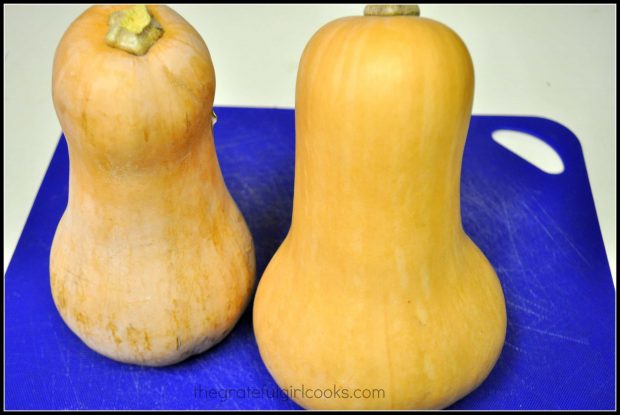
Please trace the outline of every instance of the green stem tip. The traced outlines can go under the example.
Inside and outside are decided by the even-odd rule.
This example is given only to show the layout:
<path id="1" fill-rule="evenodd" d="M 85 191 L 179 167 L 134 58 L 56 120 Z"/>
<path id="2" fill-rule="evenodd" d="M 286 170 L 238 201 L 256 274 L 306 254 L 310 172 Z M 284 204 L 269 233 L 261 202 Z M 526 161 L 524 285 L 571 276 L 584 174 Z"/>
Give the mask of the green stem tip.
<path id="1" fill-rule="evenodd" d="M 372 4 L 366 6 L 364 10 L 364 15 L 367 16 L 420 16 L 420 9 L 418 5 L 406 5 L 376 4 Z"/>

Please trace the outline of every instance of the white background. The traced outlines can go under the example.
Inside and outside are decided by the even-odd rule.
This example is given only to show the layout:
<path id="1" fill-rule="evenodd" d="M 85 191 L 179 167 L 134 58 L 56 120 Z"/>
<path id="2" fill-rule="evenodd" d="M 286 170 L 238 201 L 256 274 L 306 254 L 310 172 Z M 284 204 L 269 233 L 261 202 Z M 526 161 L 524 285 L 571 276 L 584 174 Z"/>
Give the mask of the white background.
<path id="1" fill-rule="evenodd" d="M 474 114 L 543 116 L 559 122 L 571 129 L 581 141 L 607 253 L 615 280 L 616 269 L 616 158 L 616 89 L 615 6 L 531 5 L 420 5 L 422 15 L 443 22 L 458 32 L 470 49 L 476 72 Z M 88 5 L 11 5 L 5 6 L 4 85 L 4 163 L 4 265 L 6 269 L 60 135 L 60 128 L 51 101 L 51 76 L 54 51 L 64 31 Z M 316 30 L 329 21 L 344 16 L 362 14 L 363 5 L 173 5 L 174 9 L 182 15 L 201 33 L 211 52 L 217 75 L 216 105 L 293 108 L 297 65 L 305 44 Z"/>

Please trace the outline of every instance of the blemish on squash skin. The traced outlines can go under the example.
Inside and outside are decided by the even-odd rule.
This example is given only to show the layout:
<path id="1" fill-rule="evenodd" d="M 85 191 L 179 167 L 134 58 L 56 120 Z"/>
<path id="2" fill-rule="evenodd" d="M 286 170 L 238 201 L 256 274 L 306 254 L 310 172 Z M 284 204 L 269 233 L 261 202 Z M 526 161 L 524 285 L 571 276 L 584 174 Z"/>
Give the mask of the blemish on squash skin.
<path id="1" fill-rule="evenodd" d="M 122 340 L 118 335 L 116 326 L 111 322 L 110 321 L 106 327 L 106 328 L 111 331 L 112 336 L 115 343 L 118 347 L 122 342 Z"/>
<path id="2" fill-rule="evenodd" d="M 86 113 L 87 112 L 82 112 L 81 119 L 83 130 L 84 136 L 87 137 L 88 137 L 88 119 Z"/>
<path id="3" fill-rule="evenodd" d="M 59 284 L 55 286 L 56 297 L 55 295 L 57 307 L 61 310 L 63 310 L 66 306 L 66 301 L 64 285 L 63 284 Z M 56 284 L 52 284 L 53 286 Z"/>
<path id="4" fill-rule="evenodd" d="M 143 131 L 143 138 L 145 143 L 148 143 L 149 139 L 148 129 L 147 131 L 146 127 Z"/>
<path id="5" fill-rule="evenodd" d="M 183 308 L 180 308 L 176 299 L 172 299 L 173 306 L 172 315 L 174 331 L 175 333 L 179 331 L 177 330 L 183 329 L 185 333 L 191 333 L 189 317 L 183 312 Z M 179 279 L 183 278 L 183 274 L 179 274 Z M 178 345 L 176 346 L 180 347 L 180 339 Z"/>
<path id="6" fill-rule="evenodd" d="M 214 221 L 212 225 L 211 232 L 209 236 L 212 242 L 215 247 L 221 246 L 222 242 L 222 238 L 220 229 L 220 225 L 218 221 Z"/>
<path id="7" fill-rule="evenodd" d="M 77 322 L 86 326 L 89 322 L 89 320 L 84 313 L 77 311 L 74 316 Z"/>
<path id="8" fill-rule="evenodd" d="M 176 327 L 180 326 L 179 325 L 178 319 L 176 314 L 176 310 L 173 310 L 171 314 L 172 320 L 173 318 L 174 326 Z M 175 307 L 176 309 L 176 304 Z"/>
<path id="9" fill-rule="evenodd" d="M 126 330 L 126 335 L 127 341 L 132 349 L 139 354 L 139 358 L 144 362 L 146 359 L 143 352 L 150 352 L 152 351 L 150 339 L 148 332 L 137 329 L 130 324 Z"/>
<path id="10" fill-rule="evenodd" d="M 140 335 L 139 330 L 135 329 L 132 325 L 129 325 L 126 330 L 127 338 L 130 345 L 134 350 L 138 350 L 140 347 L 139 348 L 140 339 Z"/>
<path id="11" fill-rule="evenodd" d="M 147 351 L 151 351 L 151 348 L 150 339 L 148 334 L 145 330 L 144 335 L 144 346 Z"/>
<path id="12" fill-rule="evenodd" d="M 163 65 L 163 70 L 165 75 L 167 79 L 172 85 L 178 89 L 184 90 L 191 95 L 194 99 L 200 99 L 196 92 L 191 89 L 185 80 L 180 77 L 176 75 L 165 65 Z"/>

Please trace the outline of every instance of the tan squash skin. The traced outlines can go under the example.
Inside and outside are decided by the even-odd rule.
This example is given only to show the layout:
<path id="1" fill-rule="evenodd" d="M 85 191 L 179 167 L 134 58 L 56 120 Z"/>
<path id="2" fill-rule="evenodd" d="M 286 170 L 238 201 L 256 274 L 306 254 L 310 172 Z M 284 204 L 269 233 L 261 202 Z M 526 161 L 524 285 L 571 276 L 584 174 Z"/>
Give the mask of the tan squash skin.
<path id="1" fill-rule="evenodd" d="M 80 16 L 66 32 L 57 50 L 53 70 L 53 98 L 56 111 L 69 146 L 70 166 L 69 202 L 56 231 L 50 258 L 51 289 L 56 306 L 67 325 L 92 349 L 115 360 L 151 366 L 168 365 L 206 350 L 221 340 L 234 326 L 246 306 L 253 289 L 255 266 L 253 243 L 245 222 L 223 181 L 213 143 L 211 116 L 215 87 L 214 70 L 207 47 L 196 31 L 177 13 L 165 6 L 149 6 L 149 10 L 166 31 L 144 56 L 136 56 L 104 44 L 109 14 L 121 6 L 94 6 Z"/>
<path id="2" fill-rule="evenodd" d="M 412 16 L 382 17 L 346 17 L 327 24 L 314 35 L 303 53 L 296 83 L 296 169 L 293 215 L 290 231 L 260 280 L 254 304 L 254 328 L 261 356 L 277 383 L 302 407 L 317 409 L 413 409 L 446 407 L 476 388 L 487 377 L 502 349 L 506 327 L 505 303 L 499 280 L 485 256 L 463 231 L 459 203 L 461 161 L 472 108 L 474 77 L 472 63 L 466 47 L 454 32 L 436 21 Z M 322 389 L 321 394 L 330 396 L 339 388 L 340 397 L 317 398 L 315 392 L 293 393 L 291 389 Z M 385 391 L 370 398 L 351 398 L 357 393 L 372 393 L 373 388 Z"/>

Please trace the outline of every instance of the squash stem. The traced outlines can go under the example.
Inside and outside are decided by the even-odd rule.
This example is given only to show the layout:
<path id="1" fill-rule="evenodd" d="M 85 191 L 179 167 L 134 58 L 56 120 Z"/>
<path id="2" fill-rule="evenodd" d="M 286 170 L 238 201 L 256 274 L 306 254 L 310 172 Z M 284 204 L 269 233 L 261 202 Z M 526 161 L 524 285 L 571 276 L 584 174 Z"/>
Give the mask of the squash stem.
<path id="1" fill-rule="evenodd" d="M 145 55 L 148 51 L 162 35 L 164 31 L 160 24 L 151 15 L 145 5 L 136 5 L 129 8 L 115 12 L 111 14 L 108 23 L 109 28 L 105 38 L 106 44 L 112 47 L 120 49 L 138 56 Z"/>
<path id="2" fill-rule="evenodd" d="M 364 10 L 364 16 L 420 16 L 420 9 L 418 5 L 402 5 L 380 4 L 372 4 L 366 6 Z"/>

